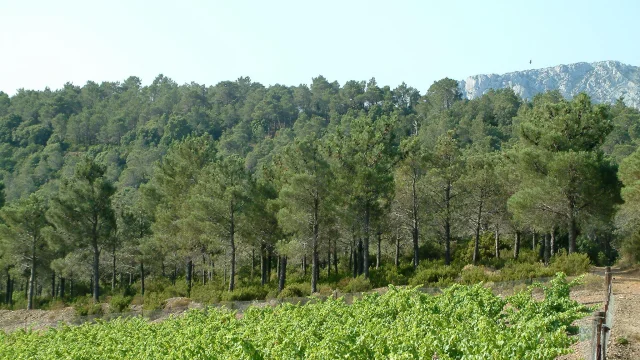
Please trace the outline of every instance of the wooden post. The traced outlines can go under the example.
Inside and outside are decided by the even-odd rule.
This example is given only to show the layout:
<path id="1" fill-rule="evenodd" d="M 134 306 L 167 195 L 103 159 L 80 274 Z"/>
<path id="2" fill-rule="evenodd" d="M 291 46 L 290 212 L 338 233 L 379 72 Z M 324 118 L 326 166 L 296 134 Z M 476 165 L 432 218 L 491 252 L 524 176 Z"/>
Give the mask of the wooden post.
<path id="1" fill-rule="evenodd" d="M 611 290 L 611 269 L 608 265 L 605 269 L 605 273 L 604 278 L 605 282 L 604 301 L 604 309 L 605 315 L 608 310 Z"/>
<path id="2" fill-rule="evenodd" d="M 595 360 L 604 360 L 602 354 L 602 327 L 604 319 L 605 313 L 600 311 L 594 312 L 593 325 L 593 339 L 592 339 L 594 355 L 593 358 Z"/>

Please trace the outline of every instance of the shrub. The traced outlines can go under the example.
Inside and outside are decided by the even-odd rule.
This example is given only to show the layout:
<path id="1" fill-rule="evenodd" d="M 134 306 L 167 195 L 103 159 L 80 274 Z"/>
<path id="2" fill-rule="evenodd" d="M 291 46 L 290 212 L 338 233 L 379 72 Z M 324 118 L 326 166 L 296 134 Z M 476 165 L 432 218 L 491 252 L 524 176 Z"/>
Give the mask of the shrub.
<path id="1" fill-rule="evenodd" d="M 75 310 L 77 315 L 81 316 L 94 315 L 99 315 L 103 314 L 103 312 L 101 304 L 96 302 L 92 299 L 90 295 L 86 295 L 88 296 L 78 298 L 73 306 Z"/>
<path id="2" fill-rule="evenodd" d="M 261 286 L 251 286 L 244 288 L 236 289 L 230 292 L 228 291 L 222 293 L 220 297 L 222 301 L 241 301 L 260 300 L 264 300 L 269 290 Z"/>
<path id="3" fill-rule="evenodd" d="M 110 312 L 115 313 L 120 313 L 125 311 L 129 309 L 129 305 L 130 305 L 133 298 L 134 297 L 117 294 L 112 296 L 109 303 L 110 307 Z"/>
<path id="4" fill-rule="evenodd" d="M 578 275 L 588 272 L 591 266 L 590 260 L 588 256 L 589 255 L 577 253 L 569 254 L 568 255 L 562 252 L 553 257 L 550 266 L 554 273 L 557 272 L 562 272 L 569 276 Z"/>
<path id="5" fill-rule="evenodd" d="M 474 284 L 482 282 L 490 281 L 492 280 L 491 276 L 487 275 L 485 272 L 485 266 L 477 266 L 469 265 L 462 269 L 460 276 L 460 282 L 464 284 Z"/>
<path id="6" fill-rule="evenodd" d="M 555 271 L 545 266 L 541 262 L 526 263 L 509 261 L 506 264 L 495 277 L 495 281 L 505 282 L 505 281 L 528 280 L 545 277 L 549 277 L 554 275 Z"/>
<path id="7" fill-rule="evenodd" d="M 285 287 L 277 296 L 278 299 L 292 298 L 310 296 L 310 284 L 297 283 L 299 284 L 291 284 Z"/>
<path id="8" fill-rule="evenodd" d="M 417 286 L 440 285 L 444 285 L 452 283 L 457 277 L 459 273 L 457 269 L 451 266 L 443 265 L 434 265 L 428 268 L 428 264 L 423 265 L 421 264 L 418 272 L 409 280 L 409 284 L 413 286 Z"/>
<path id="9" fill-rule="evenodd" d="M 370 276 L 371 282 L 374 287 L 385 287 L 390 284 L 397 285 L 407 285 L 408 281 L 407 277 L 398 271 L 398 269 L 394 266 L 383 266 L 378 269 L 372 269 L 370 272 Z"/>
<path id="10" fill-rule="evenodd" d="M 190 297 L 193 301 L 205 304 L 211 304 L 219 302 L 221 298 L 221 294 L 223 291 L 215 286 L 207 284 L 208 285 L 201 286 L 203 285 L 195 286 L 192 288 Z M 176 297 L 174 296 L 168 296 L 171 297 Z"/>
<path id="11" fill-rule="evenodd" d="M 357 277 L 350 279 L 348 283 L 344 288 L 344 292 L 349 293 L 363 292 L 373 289 L 370 281 L 363 276 L 365 275 L 361 275 Z"/>
<path id="12" fill-rule="evenodd" d="M 166 303 L 166 298 L 161 294 L 157 292 L 145 292 L 143 303 L 143 308 L 146 310 L 158 310 L 163 309 Z"/>

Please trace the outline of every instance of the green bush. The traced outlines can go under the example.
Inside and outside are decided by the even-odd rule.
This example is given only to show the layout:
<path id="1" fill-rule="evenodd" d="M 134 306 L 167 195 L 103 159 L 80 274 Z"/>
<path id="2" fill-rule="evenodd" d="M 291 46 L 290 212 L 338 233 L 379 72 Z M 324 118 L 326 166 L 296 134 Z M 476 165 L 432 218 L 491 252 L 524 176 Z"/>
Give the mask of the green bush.
<path id="1" fill-rule="evenodd" d="M 452 266 L 442 265 L 432 262 L 420 264 L 418 272 L 409 280 L 409 285 L 416 286 L 422 286 L 426 287 L 432 285 L 437 285 L 439 286 L 451 284 L 457 278 L 459 273 L 458 269 Z"/>
<path id="2" fill-rule="evenodd" d="M 260 286 L 253 286 L 249 287 L 236 289 L 230 292 L 228 291 L 222 293 L 220 297 L 222 301 L 240 301 L 261 300 L 265 299 L 268 292 L 267 288 Z"/>
<path id="3" fill-rule="evenodd" d="M 212 285 L 209 284 L 205 285 L 200 285 L 192 287 L 191 294 L 190 298 L 194 301 L 204 304 L 211 304 L 219 302 L 221 298 L 221 293 L 223 292 L 219 287 Z M 175 297 L 174 295 L 170 297 Z"/>
<path id="4" fill-rule="evenodd" d="M 310 284 L 297 283 L 299 284 L 291 284 L 286 286 L 277 296 L 278 299 L 292 298 L 310 296 Z"/>
<path id="5" fill-rule="evenodd" d="M 477 266 L 469 265 L 462 269 L 460 276 L 460 281 L 461 283 L 470 285 L 482 282 L 493 281 L 492 277 L 486 274 L 484 266 Z"/>
<path id="6" fill-rule="evenodd" d="M 546 277 L 550 277 L 554 275 L 555 271 L 547 267 L 545 267 L 543 263 L 539 262 L 528 263 L 509 261 L 499 272 L 494 275 L 495 277 L 493 281 L 498 282 L 512 281 L 523 280 L 527 280 Z"/>
<path id="7" fill-rule="evenodd" d="M 78 316 L 99 315 L 103 314 L 102 307 L 100 303 L 94 302 L 90 295 L 89 296 L 83 297 L 77 299 L 73 306 Z"/>
<path id="8" fill-rule="evenodd" d="M 553 273 L 558 272 L 562 272 L 569 276 L 579 275 L 588 272 L 591 266 L 590 260 L 587 254 L 574 253 L 566 255 L 563 251 L 553 257 L 552 258 L 551 263 L 549 267 Z"/>
<path id="9" fill-rule="evenodd" d="M 143 303 L 143 308 L 146 310 L 158 310 L 163 309 L 166 303 L 167 298 L 161 294 L 157 292 L 145 292 Z"/>
<path id="10" fill-rule="evenodd" d="M 395 266 L 389 265 L 391 266 L 383 266 L 378 269 L 374 269 L 370 270 L 370 280 L 374 287 L 385 287 L 390 284 L 397 285 L 407 285 L 408 281 L 407 277 L 398 271 L 398 270 Z"/>
<path id="11" fill-rule="evenodd" d="M 125 296 L 120 294 L 112 295 L 109 303 L 110 307 L 110 312 L 115 313 L 120 313 L 125 311 L 129 309 L 129 305 L 131 304 L 133 297 L 129 296 Z"/>
<path id="12" fill-rule="evenodd" d="M 347 284 L 342 290 L 347 293 L 352 293 L 363 292 L 368 291 L 372 289 L 372 285 L 370 281 L 363 276 L 365 275 L 361 275 L 357 277 L 350 279 Z"/>

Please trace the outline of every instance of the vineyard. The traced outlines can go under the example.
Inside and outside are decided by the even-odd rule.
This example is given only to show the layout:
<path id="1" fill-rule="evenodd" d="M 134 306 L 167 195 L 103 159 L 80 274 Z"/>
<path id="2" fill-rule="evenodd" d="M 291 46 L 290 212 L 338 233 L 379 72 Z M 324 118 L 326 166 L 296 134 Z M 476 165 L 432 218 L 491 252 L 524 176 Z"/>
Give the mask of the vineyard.
<path id="1" fill-rule="evenodd" d="M 272 308 L 250 308 L 241 315 L 225 309 L 194 310 L 155 324 L 139 318 L 123 319 L 79 326 L 65 326 L 43 332 L 22 331 L 0 335 L 0 357 L 16 359 L 147 359 L 158 358 L 181 359 L 328 359 L 333 358 L 374 359 L 552 359 L 566 352 L 573 341 L 567 329 L 573 321 L 584 316 L 587 309 L 569 299 L 570 286 L 563 274 L 559 274 L 547 285 L 534 285 L 512 296 L 502 299 L 480 284 L 472 286 L 453 285 L 437 296 L 425 294 L 416 289 L 391 288 L 384 294 L 371 294 L 349 305 L 342 299 L 333 299 L 301 306 L 287 304 Z M 544 300 L 535 300 L 532 293 L 536 286 L 543 288 Z"/>

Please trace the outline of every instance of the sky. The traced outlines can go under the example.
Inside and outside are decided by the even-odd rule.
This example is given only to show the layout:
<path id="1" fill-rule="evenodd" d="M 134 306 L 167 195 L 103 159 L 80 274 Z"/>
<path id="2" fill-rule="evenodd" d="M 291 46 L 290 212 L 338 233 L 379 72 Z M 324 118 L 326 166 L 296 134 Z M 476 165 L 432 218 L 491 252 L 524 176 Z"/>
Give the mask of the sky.
<path id="1" fill-rule="evenodd" d="M 146 86 L 162 73 L 180 84 L 193 82 L 209 85 L 246 76 L 265 85 L 280 84 L 290 85 L 309 84 L 314 76 L 322 75 L 331 81 L 366 80 L 375 77 L 379 85 L 397 86 L 403 81 L 424 93 L 433 82 L 446 77 L 460 80 L 475 74 L 502 73 L 586 61 L 616 60 L 640 67 L 640 1 L 540 0 L 501 0 L 331 1 L 258 1 L 236 0 L 218 1 L 118 0 L 100 1 L 0 0 L 0 90 L 12 95 L 19 89 L 58 89 L 68 82 L 81 86 L 88 81 L 122 81 L 130 76 L 138 76 Z"/>

